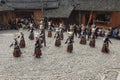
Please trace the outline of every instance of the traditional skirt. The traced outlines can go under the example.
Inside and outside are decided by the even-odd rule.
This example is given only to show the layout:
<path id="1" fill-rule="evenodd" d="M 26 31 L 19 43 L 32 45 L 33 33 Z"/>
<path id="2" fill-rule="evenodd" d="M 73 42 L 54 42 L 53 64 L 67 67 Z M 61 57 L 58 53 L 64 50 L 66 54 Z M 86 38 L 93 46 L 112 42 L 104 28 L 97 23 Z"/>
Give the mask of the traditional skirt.
<path id="1" fill-rule="evenodd" d="M 73 49 L 73 44 L 68 44 L 67 48 L 67 52 L 72 53 Z"/>
<path id="2" fill-rule="evenodd" d="M 80 44 L 86 44 L 86 38 L 85 37 L 81 37 Z"/>
<path id="3" fill-rule="evenodd" d="M 91 47 L 95 47 L 95 39 L 91 39 L 93 40 L 90 40 L 89 46 Z"/>
<path id="4" fill-rule="evenodd" d="M 110 52 L 109 48 L 109 44 L 103 44 L 103 46 L 101 52 L 105 53 L 109 53 Z"/>
<path id="5" fill-rule="evenodd" d="M 13 55 L 15 57 L 20 57 L 22 53 L 21 52 L 20 48 L 18 47 L 16 48 L 14 48 Z"/>
<path id="6" fill-rule="evenodd" d="M 56 40 L 55 42 L 55 46 L 59 47 L 61 45 L 61 41 L 60 40 Z"/>
<path id="7" fill-rule="evenodd" d="M 19 46 L 21 47 L 19 48 L 25 48 L 25 40 L 23 39 L 24 40 L 20 40 Z"/>
<path id="8" fill-rule="evenodd" d="M 34 55 L 36 58 L 40 58 L 42 54 L 41 49 L 39 48 L 35 48 Z"/>
<path id="9" fill-rule="evenodd" d="M 52 32 L 50 31 L 48 31 L 48 37 L 52 37 Z"/>
<path id="10" fill-rule="evenodd" d="M 34 40 L 34 33 L 30 33 L 29 38 L 30 40 Z"/>

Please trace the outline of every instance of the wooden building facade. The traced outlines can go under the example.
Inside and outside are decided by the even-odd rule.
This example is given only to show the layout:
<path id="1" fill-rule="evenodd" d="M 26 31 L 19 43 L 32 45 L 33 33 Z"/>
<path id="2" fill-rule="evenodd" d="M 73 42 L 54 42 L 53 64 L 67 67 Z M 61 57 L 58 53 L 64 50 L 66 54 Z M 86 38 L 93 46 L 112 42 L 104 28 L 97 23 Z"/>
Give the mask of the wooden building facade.
<path id="1" fill-rule="evenodd" d="M 9 7 L 13 8 L 14 10 L 15 11 L 11 10 L 7 10 L 7 11 L 5 10 L 1 11 L 0 14 L 2 17 L 1 20 L 2 22 L 3 20 L 2 24 L 8 24 L 8 22 L 13 22 L 14 20 L 14 23 L 16 19 L 21 18 L 33 18 L 35 22 L 41 21 L 39 20 L 43 17 L 42 16 L 44 9 L 49 9 L 58 8 L 58 4 L 57 0 L 4 0 L 5 2 L 6 3 L 2 5 L 7 5 Z M 2 15 L 1 14 L 4 14 Z"/>
<path id="2" fill-rule="evenodd" d="M 120 2 L 119 0 L 71 0 L 73 1 L 72 4 L 73 5 L 75 5 L 75 9 L 73 10 L 78 11 L 78 14 L 80 14 L 80 17 L 78 18 L 82 19 L 79 21 L 81 21 L 80 23 L 86 24 L 86 25 L 94 23 L 99 27 L 107 27 L 105 28 L 110 27 L 115 27 L 120 25 L 120 4 L 119 6 Z"/>
<path id="3" fill-rule="evenodd" d="M 116 0 L 5 0 L 7 6 L 11 7 L 15 10 L 9 10 L 0 12 L 0 18 L 2 23 L 7 24 L 10 20 L 13 21 L 17 18 L 28 18 L 32 17 L 35 21 L 36 22 L 40 20 L 42 16 L 43 17 L 46 17 L 52 19 L 56 21 L 62 21 L 69 24 L 84 24 L 86 25 L 94 23 L 99 27 L 115 27 L 119 25 L 120 25 L 120 1 Z"/>

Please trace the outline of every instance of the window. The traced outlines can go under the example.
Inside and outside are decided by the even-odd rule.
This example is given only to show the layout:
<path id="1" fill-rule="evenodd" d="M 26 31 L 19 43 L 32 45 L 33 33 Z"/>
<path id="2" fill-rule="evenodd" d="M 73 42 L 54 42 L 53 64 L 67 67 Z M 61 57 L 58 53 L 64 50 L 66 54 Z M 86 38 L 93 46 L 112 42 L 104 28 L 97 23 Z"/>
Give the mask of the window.
<path id="1" fill-rule="evenodd" d="M 96 15 L 96 20 L 103 21 L 110 21 L 110 16 L 112 15 L 108 14 L 100 14 Z"/>
<path id="2" fill-rule="evenodd" d="M 96 24 L 101 25 L 109 25 L 111 16 L 111 14 L 107 13 L 103 13 L 101 14 L 96 14 L 95 20 Z"/>

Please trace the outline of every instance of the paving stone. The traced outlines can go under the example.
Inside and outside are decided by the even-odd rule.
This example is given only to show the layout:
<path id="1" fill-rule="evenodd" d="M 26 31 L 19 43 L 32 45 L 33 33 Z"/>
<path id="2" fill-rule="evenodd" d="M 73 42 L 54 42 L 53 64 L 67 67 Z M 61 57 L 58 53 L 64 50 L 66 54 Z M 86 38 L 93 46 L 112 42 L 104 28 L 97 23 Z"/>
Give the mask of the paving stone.
<path id="1" fill-rule="evenodd" d="M 90 48 L 89 45 L 89 41 L 87 41 L 87 45 L 83 45 L 79 44 L 80 39 L 76 37 L 75 36 L 74 48 L 73 46 L 74 49 L 72 54 L 67 53 L 66 49 L 67 47 L 66 43 L 65 45 L 64 43 L 67 38 L 67 34 L 65 31 L 64 35 L 64 39 L 62 42 L 62 43 L 61 47 L 55 47 L 54 42 L 55 44 L 55 40 L 52 36 L 52 38 L 47 38 L 46 36 L 47 46 L 48 47 L 44 47 L 41 49 L 43 54 L 41 58 L 39 59 L 37 59 L 32 56 L 34 52 L 34 46 L 35 40 L 31 41 L 28 38 L 29 34 L 30 33 L 25 30 L 23 32 L 25 36 L 26 46 L 26 48 L 21 50 L 23 54 L 22 55 L 20 58 L 14 58 L 12 54 L 13 50 L 13 47 L 10 48 L 9 46 L 13 40 L 13 34 L 18 33 L 18 31 L 14 30 L 9 30 L 5 31 L 0 31 L 0 80 L 45 80 L 100 80 L 105 76 L 104 80 L 116 80 L 118 76 L 118 73 L 113 71 L 115 69 L 117 70 L 115 71 L 120 71 L 120 53 L 119 55 L 120 51 L 120 42 L 119 40 L 111 39 L 111 40 L 113 44 L 111 45 L 110 46 L 110 54 L 107 54 L 101 53 L 101 49 L 103 42 L 103 38 L 99 37 L 96 41 L 96 47 L 94 48 Z M 108 71 L 111 69 L 111 71 L 107 73 L 105 72 Z M 55 34 L 53 31 L 53 35 Z M 101 75 L 101 76 L 99 75 L 100 73 Z M 47 35 L 47 30 L 46 33 Z"/>

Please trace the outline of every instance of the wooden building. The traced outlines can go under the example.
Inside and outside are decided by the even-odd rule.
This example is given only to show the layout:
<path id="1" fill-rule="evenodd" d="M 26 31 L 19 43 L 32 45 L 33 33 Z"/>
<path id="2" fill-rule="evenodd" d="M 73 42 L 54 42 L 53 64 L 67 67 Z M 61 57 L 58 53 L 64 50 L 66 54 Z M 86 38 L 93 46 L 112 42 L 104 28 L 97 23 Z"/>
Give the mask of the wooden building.
<path id="1" fill-rule="evenodd" d="M 72 0 L 74 1 L 73 3 L 75 6 L 75 11 L 79 11 L 77 12 L 81 13 L 81 23 L 86 24 L 90 23 L 89 24 L 94 22 L 98 27 L 115 27 L 120 25 L 120 2 L 119 0 Z"/>
<path id="2" fill-rule="evenodd" d="M 35 22 L 41 21 L 40 20 L 41 18 L 43 13 L 42 13 L 44 9 L 49 9 L 58 8 L 58 4 L 57 0 L 3 0 L 7 3 L 5 4 L 15 9 L 13 10 L 15 11 L 11 12 L 12 13 L 8 16 L 12 16 L 13 21 L 14 20 L 20 18 L 33 18 Z"/>
<path id="3" fill-rule="evenodd" d="M 62 18 L 63 20 L 67 20 L 68 23 L 77 24 L 81 24 L 81 23 L 86 25 L 94 23 L 99 27 L 115 27 L 119 25 L 120 25 L 120 1 L 118 0 L 59 0 L 59 8 L 50 10 L 45 12 L 48 14 L 46 14 L 47 16 L 48 17 L 60 19 Z"/>
<path id="4" fill-rule="evenodd" d="M 15 10 L 13 11 L 7 11 L 7 13 L 3 15 L 8 15 L 9 19 L 22 18 L 28 18 L 32 17 L 36 22 L 40 20 L 42 16 L 43 17 L 46 17 L 54 20 L 55 21 L 60 21 L 64 22 L 68 24 L 70 23 L 74 24 L 80 24 L 82 23 L 86 25 L 94 23 L 99 27 L 115 27 L 119 25 L 120 25 L 120 1 L 118 0 L 3 0 L 5 1 L 7 6 L 11 7 Z M 8 22 L 8 20 L 7 18 L 5 18 L 4 18 L 3 22 L 6 23 Z M 0 13 L 4 13 L 4 10 L 3 12 Z"/>
<path id="5" fill-rule="evenodd" d="M 11 15 L 13 10 L 15 10 L 13 8 L 6 5 L 7 4 L 0 3 L 0 25 L 1 25 L 9 23 L 10 19 L 12 19 L 12 16 L 8 16 Z"/>

